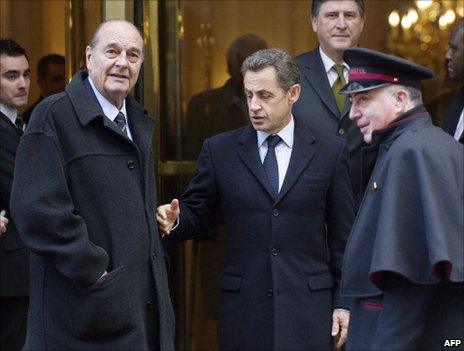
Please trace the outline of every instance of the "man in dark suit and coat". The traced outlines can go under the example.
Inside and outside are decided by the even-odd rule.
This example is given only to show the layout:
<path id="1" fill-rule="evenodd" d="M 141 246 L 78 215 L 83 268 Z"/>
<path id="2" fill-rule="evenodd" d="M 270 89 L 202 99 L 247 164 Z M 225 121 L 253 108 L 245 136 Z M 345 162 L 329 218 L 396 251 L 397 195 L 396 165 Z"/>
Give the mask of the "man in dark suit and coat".
<path id="1" fill-rule="evenodd" d="M 15 221 L 11 218 L 10 209 L 10 198 L 12 186 L 16 152 L 22 135 L 24 131 L 24 122 L 18 114 L 18 108 L 25 106 L 27 102 L 30 83 L 30 69 L 25 50 L 12 39 L 0 39 L 0 172 L 0 209 L 3 218 L 2 223 L 7 221 L 5 233 L 0 236 L 0 349 L 7 351 L 20 350 L 25 341 L 29 288 L 28 279 L 29 251 L 21 240 L 17 230 Z"/>
<path id="2" fill-rule="evenodd" d="M 197 171 L 180 203 L 175 199 L 169 204 L 158 207 L 157 219 L 161 230 L 180 240 L 186 240 L 204 233 L 214 212 L 219 209 L 224 218 L 226 230 L 225 254 L 219 279 L 220 294 L 219 319 L 219 349 L 224 350 L 332 350 L 332 336 L 342 331 L 338 346 L 344 343 L 349 315 L 349 301 L 340 298 L 338 288 L 342 256 L 354 213 L 354 208 L 347 166 L 347 145 L 342 139 L 311 129 L 292 117 L 291 108 L 299 96 L 300 91 L 298 66 L 293 58 L 282 49 L 259 50 L 245 60 L 242 70 L 251 124 L 240 129 L 220 134 L 205 140 L 197 164 Z"/>
<path id="3" fill-rule="evenodd" d="M 420 81 L 434 76 L 432 70 L 403 59 L 368 49 L 350 48 L 345 51 L 344 58 L 350 64 L 349 83 L 342 91 L 352 99 L 350 118 L 355 121 L 368 145 L 362 151 L 362 180 L 364 195 L 346 247 L 343 265 L 342 294 L 354 298 L 346 350 L 437 350 L 445 348 L 447 340 L 464 340 L 464 278 L 463 274 L 464 258 L 464 190 L 464 147 L 439 128 L 432 125 L 431 118 L 422 104 Z"/>
<path id="4" fill-rule="evenodd" d="M 293 114 L 295 119 L 303 121 L 312 128 L 341 137 L 348 143 L 349 151 L 349 167 L 353 191 L 356 202 L 360 201 L 360 151 L 363 144 L 362 135 L 348 116 L 350 101 L 338 92 L 345 85 L 349 67 L 343 59 L 343 51 L 350 47 L 356 46 L 363 30 L 365 14 L 363 0 L 313 0 L 311 10 L 311 21 L 312 27 L 317 36 L 319 45 L 312 51 L 303 54 L 298 57 L 301 77 L 301 92 L 300 97 L 293 107 Z"/>
<path id="5" fill-rule="evenodd" d="M 446 54 L 446 66 L 449 78 L 460 83 L 464 83 L 464 19 L 461 18 L 451 32 L 451 36 L 448 50 Z M 442 123 L 443 130 L 450 134 L 457 140 L 464 144 L 464 86 L 462 86 L 453 100 Z"/>

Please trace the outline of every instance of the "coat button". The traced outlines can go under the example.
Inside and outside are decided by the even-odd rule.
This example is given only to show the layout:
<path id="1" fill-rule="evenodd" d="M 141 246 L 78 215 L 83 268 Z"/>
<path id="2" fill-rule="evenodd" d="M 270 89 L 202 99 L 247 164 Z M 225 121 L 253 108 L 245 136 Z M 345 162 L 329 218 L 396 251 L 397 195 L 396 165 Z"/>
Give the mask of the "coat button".
<path id="1" fill-rule="evenodd" d="M 345 131 L 343 128 L 340 128 L 338 131 L 338 132 L 340 135 L 344 135 Z"/>
<path id="2" fill-rule="evenodd" d="M 267 291 L 266 295 L 269 297 L 273 297 L 273 291 L 270 287 Z"/>
<path id="3" fill-rule="evenodd" d="M 147 309 L 152 310 L 154 307 L 153 302 L 150 300 L 149 299 L 146 303 L 146 305 Z"/>
<path id="4" fill-rule="evenodd" d="M 127 167 L 130 169 L 134 169 L 135 167 L 135 162 L 131 160 L 127 162 Z"/>
<path id="5" fill-rule="evenodd" d="M 273 247 L 271 250 L 271 254 L 274 256 L 280 255 L 279 254 L 279 252 L 277 248 Z"/>
<path id="6" fill-rule="evenodd" d="M 156 258 L 156 253 L 152 253 L 152 255 L 151 255 L 153 260 L 157 259 Z"/>
<path id="7" fill-rule="evenodd" d="M 272 213 L 274 217 L 280 216 L 279 215 L 279 210 L 277 209 L 273 209 L 273 212 Z"/>

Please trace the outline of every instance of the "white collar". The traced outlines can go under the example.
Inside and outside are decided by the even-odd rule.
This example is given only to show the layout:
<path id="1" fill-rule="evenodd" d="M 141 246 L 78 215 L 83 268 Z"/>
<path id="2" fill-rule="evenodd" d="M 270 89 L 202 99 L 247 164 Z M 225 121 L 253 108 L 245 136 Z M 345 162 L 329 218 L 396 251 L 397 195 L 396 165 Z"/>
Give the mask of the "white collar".
<path id="1" fill-rule="evenodd" d="M 292 148 L 294 139 L 294 119 L 292 114 L 290 122 L 281 130 L 276 134 L 285 142 L 285 144 L 290 148 Z M 270 134 L 266 132 L 262 131 L 257 131 L 258 147 L 259 148 L 261 147 L 263 143 Z"/>
<path id="2" fill-rule="evenodd" d="M 89 82 L 96 96 L 99 103 L 102 108 L 105 115 L 108 118 L 112 121 L 115 119 L 119 112 L 120 111 L 125 115 L 127 120 L 126 103 L 124 99 L 122 107 L 120 110 L 103 96 L 98 90 L 95 86 L 90 77 L 89 78 Z"/>
<path id="3" fill-rule="evenodd" d="M 18 114 L 16 108 L 8 106 L 2 103 L 0 103 L 0 111 L 4 114 L 10 119 L 14 125 Z"/>
<path id="4" fill-rule="evenodd" d="M 336 63 L 328 56 L 326 55 L 320 46 L 319 45 L 319 50 L 324 67 L 327 74 L 328 74 Z M 343 62 L 343 66 L 347 69 L 349 70 L 349 67 L 347 63 Z"/>

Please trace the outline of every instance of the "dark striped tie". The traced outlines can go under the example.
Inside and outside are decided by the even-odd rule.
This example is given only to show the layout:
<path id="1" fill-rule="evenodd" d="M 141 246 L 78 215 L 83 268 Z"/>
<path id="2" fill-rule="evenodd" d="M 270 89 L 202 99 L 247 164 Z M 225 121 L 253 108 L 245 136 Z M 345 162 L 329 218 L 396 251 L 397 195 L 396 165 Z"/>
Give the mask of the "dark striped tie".
<path id="1" fill-rule="evenodd" d="M 127 137 L 127 128 L 126 119 L 124 115 L 120 110 L 114 121 L 116 124 Z"/>
<path id="2" fill-rule="evenodd" d="M 17 116 L 15 120 L 15 124 L 20 131 L 23 131 L 24 125 L 25 123 L 22 117 L 18 116 Z"/>
<path id="3" fill-rule="evenodd" d="M 269 135 L 267 138 L 268 145 L 268 149 L 263 164 L 271 189 L 273 193 L 274 197 L 277 197 L 279 188 L 279 182 L 278 165 L 275 151 L 275 147 L 280 143 L 281 139 L 278 135 Z"/>

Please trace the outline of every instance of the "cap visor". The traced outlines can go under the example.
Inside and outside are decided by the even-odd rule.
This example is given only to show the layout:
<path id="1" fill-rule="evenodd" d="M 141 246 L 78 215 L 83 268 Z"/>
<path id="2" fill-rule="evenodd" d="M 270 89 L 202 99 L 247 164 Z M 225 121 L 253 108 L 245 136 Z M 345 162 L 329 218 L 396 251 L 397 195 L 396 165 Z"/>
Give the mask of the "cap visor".
<path id="1" fill-rule="evenodd" d="M 361 85 L 357 82 L 350 82 L 344 86 L 340 91 L 339 94 L 346 95 L 354 94 L 357 93 L 367 91 L 378 88 L 388 85 L 392 84 L 387 82 L 384 83 L 366 86 Z"/>

